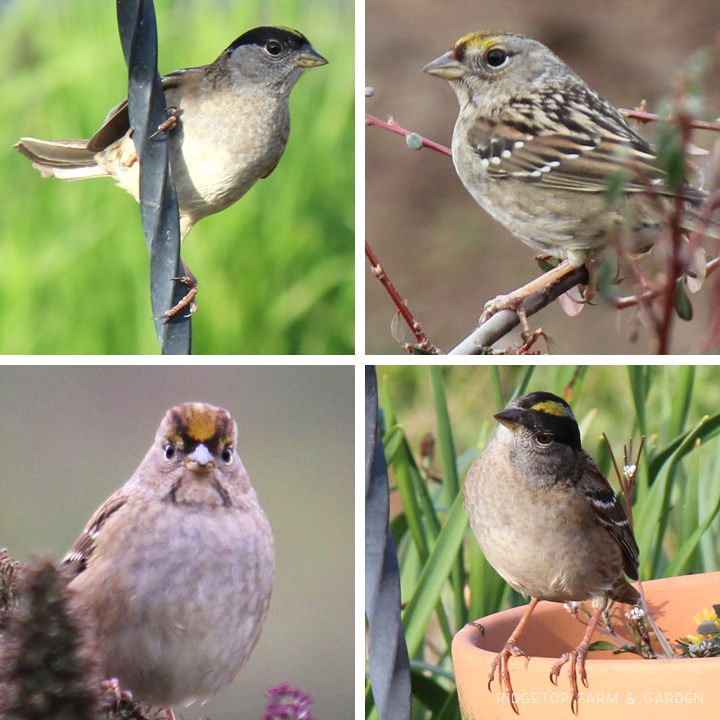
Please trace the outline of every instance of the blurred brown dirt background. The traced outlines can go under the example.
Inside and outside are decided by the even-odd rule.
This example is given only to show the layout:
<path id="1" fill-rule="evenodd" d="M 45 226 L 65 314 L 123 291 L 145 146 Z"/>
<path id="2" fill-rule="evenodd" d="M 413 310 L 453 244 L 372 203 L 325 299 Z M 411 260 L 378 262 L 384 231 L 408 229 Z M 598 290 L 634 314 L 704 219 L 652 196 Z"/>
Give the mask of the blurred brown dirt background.
<path id="1" fill-rule="evenodd" d="M 464 0 L 366 0 L 366 84 L 373 87 L 376 95 L 366 101 L 366 111 L 384 121 L 391 114 L 400 125 L 449 147 L 458 107 L 449 84 L 420 72 L 423 66 L 451 48 L 459 37 L 476 30 L 503 30 L 532 36 L 547 45 L 600 94 L 617 107 L 635 108 L 644 98 L 653 112 L 659 100 L 671 93 L 677 73 L 696 50 L 711 46 L 720 47 L 720 6 L 716 0 L 636 0 L 629 1 L 485 0 L 481 3 Z M 485 301 L 519 286 L 540 274 L 532 251 L 491 218 L 472 200 L 457 177 L 450 158 L 429 150 L 411 151 L 401 137 L 376 127 L 366 129 L 366 237 L 400 293 L 432 342 L 446 353 L 474 329 Z M 533 327 L 543 326 L 563 354 L 638 354 L 654 352 L 655 342 L 650 328 L 642 327 L 638 343 L 629 340 L 632 311 L 619 312 L 606 305 L 585 308 L 578 317 L 569 318 L 556 303 L 530 319 Z M 389 332 L 395 307 L 366 264 L 366 353 L 403 353 Z M 705 335 L 711 295 L 709 282 L 692 299 L 695 315 L 692 322 L 674 321 L 672 349 L 674 353 L 698 353 Z M 716 118 L 720 113 L 720 80 L 717 74 L 707 82 L 708 102 Z M 717 138 L 715 133 L 694 133 L 693 143 L 709 149 Z M 514 333 L 495 345 L 505 349 L 519 337 Z M 651 126 L 642 131 L 652 141 L 655 132 Z M 405 325 L 406 340 L 414 339 Z"/>

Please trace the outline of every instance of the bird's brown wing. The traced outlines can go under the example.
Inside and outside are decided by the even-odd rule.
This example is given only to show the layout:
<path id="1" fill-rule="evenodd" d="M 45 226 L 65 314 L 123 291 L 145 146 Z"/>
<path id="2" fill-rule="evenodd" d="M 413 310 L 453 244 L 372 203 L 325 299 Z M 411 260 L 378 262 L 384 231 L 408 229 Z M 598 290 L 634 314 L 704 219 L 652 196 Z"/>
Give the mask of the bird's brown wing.
<path id="1" fill-rule="evenodd" d="M 586 461 L 584 465 L 583 474 L 579 481 L 579 488 L 584 494 L 593 509 L 596 518 L 609 532 L 621 548 L 624 559 L 624 571 L 626 575 L 634 580 L 638 580 L 639 550 L 633 532 L 630 526 L 625 512 L 619 499 L 607 480 L 590 456 L 586 454 Z"/>
<path id="2" fill-rule="evenodd" d="M 71 580 L 85 570 L 96 550 L 96 540 L 99 531 L 106 521 L 126 503 L 127 497 L 122 491 L 118 491 L 107 500 L 94 514 L 82 532 L 63 559 L 62 564 L 69 574 Z"/>
<path id="3" fill-rule="evenodd" d="M 110 111 L 101 127 L 88 142 L 86 149 L 94 153 L 100 152 L 124 136 L 130 128 L 127 97 Z M 164 90 L 178 86 L 185 71 L 180 69 L 161 78 Z"/>

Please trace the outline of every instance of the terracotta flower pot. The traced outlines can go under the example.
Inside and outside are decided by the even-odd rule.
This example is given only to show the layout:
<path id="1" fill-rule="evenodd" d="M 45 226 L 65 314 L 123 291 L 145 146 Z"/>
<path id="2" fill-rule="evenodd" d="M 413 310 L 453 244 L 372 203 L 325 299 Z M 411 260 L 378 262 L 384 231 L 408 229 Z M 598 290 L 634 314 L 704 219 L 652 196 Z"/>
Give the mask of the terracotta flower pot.
<path id="1" fill-rule="evenodd" d="M 590 652 L 586 666 L 589 689 L 580 684 L 579 716 L 585 720 L 594 718 L 629 717 L 661 719 L 720 717 L 720 658 L 647 660 L 628 653 L 614 656 L 611 651 Z M 560 603 L 540 602 L 519 638 L 518 647 L 530 657 L 529 663 L 521 656 L 510 658 L 509 667 L 521 719 L 571 717 L 570 686 L 564 665 L 556 687 L 549 680 L 550 669 L 560 655 L 578 645 L 585 629 Z M 509 719 L 517 717 L 504 696 L 497 679 L 488 692 L 487 681 L 490 665 L 517 624 L 525 608 L 519 607 L 480 619 L 485 633 L 469 624 L 454 637 L 452 653 L 462 713 L 465 720 Z M 694 633 L 697 626 L 692 616 L 720 602 L 720 572 L 649 581 L 643 584 L 649 606 L 659 627 L 673 646 L 678 638 Z M 624 623 L 618 623 L 616 634 L 630 638 Z M 595 634 L 594 640 L 603 639 L 603 635 Z"/>

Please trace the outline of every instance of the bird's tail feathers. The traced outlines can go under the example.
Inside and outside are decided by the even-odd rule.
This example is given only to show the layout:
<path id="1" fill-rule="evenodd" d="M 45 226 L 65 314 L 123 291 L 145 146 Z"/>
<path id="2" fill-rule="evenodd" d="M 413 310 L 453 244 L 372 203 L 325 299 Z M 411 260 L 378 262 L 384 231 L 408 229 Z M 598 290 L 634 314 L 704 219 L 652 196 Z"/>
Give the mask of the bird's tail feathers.
<path id="1" fill-rule="evenodd" d="M 55 177 L 66 180 L 72 180 L 108 176 L 107 172 L 98 166 L 94 158 L 94 153 L 86 149 L 89 140 L 46 141 L 27 137 L 23 137 L 14 147 L 32 161 L 34 167 L 42 173 L 43 177 Z"/>

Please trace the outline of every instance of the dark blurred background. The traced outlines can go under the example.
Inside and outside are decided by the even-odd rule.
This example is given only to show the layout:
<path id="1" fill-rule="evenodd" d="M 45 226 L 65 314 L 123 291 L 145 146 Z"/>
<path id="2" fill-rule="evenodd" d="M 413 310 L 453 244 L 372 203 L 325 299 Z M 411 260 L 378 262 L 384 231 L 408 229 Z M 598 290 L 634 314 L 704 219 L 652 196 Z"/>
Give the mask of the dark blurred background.
<path id="1" fill-rule="evenodd" d="M 402 126 L 449 147 L 458 106 L 449 84 L 420 72 L 423 66 L 451 48 L 459 37 L 477 30 L 501 30 L 530 35 L 547 45 L 598 92 L 617 107 L 636 107 L 643 98 L 654 111 L 659 100 L 671 93 L 677 73 L 699 48 L 720 47 L 720 8 L 716 0 L 645 0 L 593 2 L 586 0 L 485 0 L 481 3 L 464 0 L 366 0 L 366 84 L 375 88 L 375 96 L 366 101 L 366 111 L 384 121 L 391 114 Z M 366 237 L 431 341 L 447 352 L 473 330 L 485 302 L 500 293 L 511 291 L 539 274 L 533 251 L 488 216 L 470 197 L 455 174 L 451 159 L 429 150 L 411 151 L 401 137 L 375 127 L 366 129 Z M 643 326 L 637 344 L 629 341 L 632 312 L 619 312 L 606 306 L 585 308 L 577 318 L 567 317 L 556 303 L 531 319 L 533 327 L 543 326 L 563 353 L 624 354 L 654 352 L 653 334 Z M 401 353 L 389 330 L 395 307 L 366 264 L 366 350 L 370 353 Z M 690 323 L 675 321 L 673 353 L 697 352 L 704 338 L 711 290 L 708 284 L 692 299 L 696 318 Z M 710 79 L 708 99 L 714 118 L 720 114 L 720 85 Z M 717 133 L 694 133 L 693 142 L 708 149 L 717 138 Z M 654 130 L 650 127 L 642 132 L 652 141 Z M 496 345 L 505 348 L 512 343 L 507 337 Z"/>
<path id="2" fill-rule="evenodd" d="M 181 710 L 184 720 L 261 718 L 265 704 L 263 693 L 270 686 L 288 682 L 314 696 L 313 716 L 321 719 L 348 720 L 354 716 L 354 367 L 64 367 L 1 367 L 0 372 L 0 545 L 19 561 L 37 553 L 61 560 L 96 508 L 131 476 L 152 442 L 165 410 L 184 401 L 205 401 L 227 408 L 239 426 L 238 450 L 274 531 L 277 565 L 272 601 L 264 631 L 249 661 L 232 684 L 203 706 L 196 704 Z"/>

